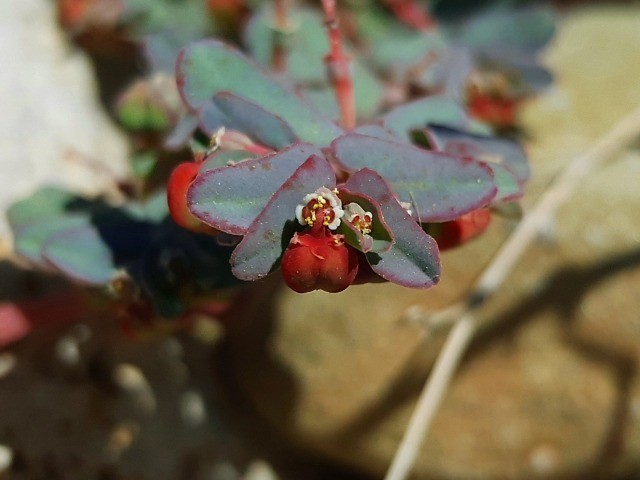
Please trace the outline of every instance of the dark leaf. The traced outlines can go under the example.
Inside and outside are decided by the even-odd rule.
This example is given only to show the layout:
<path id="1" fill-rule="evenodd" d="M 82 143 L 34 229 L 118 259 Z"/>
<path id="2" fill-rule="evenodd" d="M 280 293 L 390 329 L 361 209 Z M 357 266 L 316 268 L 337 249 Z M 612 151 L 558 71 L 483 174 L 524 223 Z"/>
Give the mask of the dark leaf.
<path id="1" fill-rule="evenodd" d="M 203 130 L 211 135 L 215 133 L 219 128 L 224 127 L 242 132 L 263 145 L 278 149 L 283 148 L 296 142 L 297 138 L 290 126 L 280 118 L 257 105 L 227 91 L 223 91 L 214 95 L 212 100 L 202 107 L 200 113 L 200 125 Z"/>

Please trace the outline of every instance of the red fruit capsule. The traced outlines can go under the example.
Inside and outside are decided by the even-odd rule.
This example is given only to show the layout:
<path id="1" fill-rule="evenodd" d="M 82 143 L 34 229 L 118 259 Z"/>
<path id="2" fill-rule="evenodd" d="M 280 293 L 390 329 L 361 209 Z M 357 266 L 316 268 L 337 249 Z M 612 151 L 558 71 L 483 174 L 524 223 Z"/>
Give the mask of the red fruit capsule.
<path id="1" fill-rule="evenodd" d="M 283 256 L 281 264 L 284 281 L 291 289 L 299 293 L 304 293 L 319 289 L 332 293 L 336 293 L 344 290 L 353 283 L 358 271 L 358 258 L 356 250 L 346 245 L 340 235 L 332 234 L 325 229 L 317 233 L 307 232 L 295 234 Z"/>
<path id="2" fill-rule="evenodd" d="M 497 128 L 509 128 L 515 126 L 517 122 L 517 101 L 513 99 L 495 97 L 488 95 L 479 94 L 471 99 L 468 104 L 469 113 L 475 118 L 488 123 Z"/>
<path id="3" fill-rule="evenodd" d="M 173 171 L 169 178 L 167 188 L 167 197 L 170 214 L 175 223 L 184 228 L 197 233 L 207 233 L 213 235 L 217 234 L 218 231 L 202 222 L 193 215 L 188 208 L 187 193 L 189 187 L 197 175 L 200 167 L 200 163 L 193 162 L 179 164 Z"/>
<path id="4" fill-rule="evenodd" d="M 427 231 L 436 241 L 440 250 L 446 250 L 460 245 L 478 236 L 487 229 L 491 220 L 491 212 L 487 209 L 482 208 L 468 213 L 454 220 L 438 224 L 430 224 Z"/>

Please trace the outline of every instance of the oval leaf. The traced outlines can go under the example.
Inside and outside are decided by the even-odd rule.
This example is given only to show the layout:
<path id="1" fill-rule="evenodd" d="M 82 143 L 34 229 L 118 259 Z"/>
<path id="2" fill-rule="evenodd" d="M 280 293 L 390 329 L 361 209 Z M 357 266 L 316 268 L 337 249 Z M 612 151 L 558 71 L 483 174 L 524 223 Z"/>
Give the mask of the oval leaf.
<path id="1" fill-rule="evenodd" d="M 298 144 L 277 153 L 254 160 L 249 160 L 233 165 L 210 170 L 197 177 L 188 190 L 189 208 L 196 217 L 215 228 L 234 235 L 243 235 L 274 194 L 291 175 L 312 155 L 323 155 L 319 149 L 309 144 Z"/>
<path id="2" fill-rule="evenodd" d="M 469 156 L 484 162 L 502 165 L 514 174 L 519 182 L 524 182 L 530 177 L 530 168 L 525 151 L 517 142 L 507 139 L 469 133 L 440 125 L 431 125 L 427 130 L 429 141 L 434 149 L 454 155 Z"/>
<path id="3" fill-rule="evenodd" d="M 101 285 L 109 283 L 117 274 L 117 268 L 114 261 L 112 252 L 101 239 L 99 234 L 94 228 L 86 227 L 72 229 L 61 232 L 49 238 L 43 250 L 43 257 L 58 269 L 75 280 L 94 285 Z"/>
<path id="4" fill-rule="evenodd" d="M 470 120 L 462 106 L 452 99 L 444 96 L 430 96 L 419 100 L 405 104 L 394 109 L 382 117 L 384 126 L 400 138 L 411 142 L 411 130 L 424 128 L 431 123 L 436 123 L 456 127 L 465 128 L 470 125 Z"/>
<path id="5" fill-rule="evenodd" d="M 213 40 L 204 40 L 190 45 L 180 53 L 177 63 L 177 74 L 178 86 L 185 101 L 192 109 L 197 110 L 219 92 L 228 91 L 242 97 L 279 117 L 292 127 L 298 138 L 315 144 L 326 145 L 341 133 L 341 129 L 330 121 L 320 116 L 294 94 L 266 76 L 243 55 L 237 50 L 223 43 Z"/>
<path id="6" fill-rule="evenodd" d="M 422 222 L 439 222 L 452 220 L 463 214 L 489 204 L 497 193 L 491 169 L 483 163 L 473 160 L 421 149 L 408 145 L 356 134 L 347 134 L 333 142 L 332 147 L 337 159 L 347 170 L 354 171 L 364 168 L 372 168 L 385 178 L 401 201 L 411 203 L 414 215 Z"/>
<path id="7" fill-rule="evenodd" d="M 206 133 L 213 134 L 220 128 L 224 127 L 242 132 L 261 144 L 278 149 L 283 148 L 296 142 L 297 138 L 290 125 L 276 115 L 267 111 L 258 105 L 228 91 L 224 91 L 214 95 L 212 101 L 207 103 L 202 107 L 203 111 L 200 115 L 201 121 L 201 126 Z"/>

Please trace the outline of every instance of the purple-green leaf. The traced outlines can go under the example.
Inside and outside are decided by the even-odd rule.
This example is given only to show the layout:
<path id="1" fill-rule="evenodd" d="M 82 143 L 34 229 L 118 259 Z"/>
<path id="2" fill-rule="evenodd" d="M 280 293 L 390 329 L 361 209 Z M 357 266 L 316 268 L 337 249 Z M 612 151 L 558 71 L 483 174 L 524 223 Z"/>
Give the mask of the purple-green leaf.
<path id="1" fill-rule="evenodd" d="M 440 272 L 439 252 L 435 240 L 427 234 L 423 230 L 400 204 L 395 197 L 387 182 L 377 173 L 369 169 L 362 169 L 351 176 L 344 186 L 351 191 L 362 193 L 368 196 L 379 204 L 385 221 L 394 233 L 395 241 L 389 250 L 380 252 L 370 252 L 365 255 L 375 273 L 387 280 L 405 286 L 415 288 L 428 288 L 439 282 Z"/>
<path id="2" fill-rule="evenodd" d="M 225 166 L 229 166 L 237 164 L 246 160 L 257 158 L 257 155 L 243 150 L 229 150 L 227 151 L 217 151 L 207 156 L 203 161 L 199 170 L 199 174 L 218 168 Z"/>
<path id="3" fill-rule="evenodd" d="M 235 48 L 215 40 L 204 40 L 189 45 L 180 53 L 177 63 L 177 78 L 180 91 L 185 101 L 192 109 L 197 110 L 219 92 L 228 91 L 240 96 L 279 117 L 292 127 L 297 137 L 304 141 L 325 146 L 341 133 L 341 129 L 335 124 L 319 115 L 292 92 L 268 77 Z"/>
<path id="4" fill-rule="evenodd" d="M 90 225 L 90 219 L 88 215 L 84 214 L 70 214 L 67 216 L 59 216 L 33 223 L 14 231 L 14 247 L 17 254 L 37 264 L 42 264 L 42 249 L 49 238 L 56 234 L 67 230 L 84 226 Z"/>
<path id="5" fill-rule="evenodd" d="M 108 283 L 116 276 L 118 271 L 114 261 L 112 252 L 101 238 L 97 230 L 91 227 L 79 227 L 62 231 L 50 237 L 44 246 L 42 254 L 48 262 L 75 280 L 92 285 L 102 285 Z"/>
<path id="6" fill-rule="evenodd" d="M 322 152 L 312 145 L 300 143 L 271 155 L 207 171 L 197 177 L 188 191 L 189 204 L 191 212 L 202 221 L 220 230 L 235 235 L 243 235 L 274 194 L 291 175 L 312 155 L 322 156 Z"/>
<path id="7" fill-rule="evenodd" d="M 525 151 L 516 141 L 490 136 L 472 134 L 440 125 L 431 125 L 427 130 L 430 143 L 434 149 L 454 155 L 469 156 L 479 160 L 502 165 L 512 172 L 520 183 L 524 182 L 530 177 L 530 169 Z"/>
<path id="8" fill-rule="evenodd" d="M 409 141 L 411 140 L 410 132 L 413 130 L 419 130 L 424 129 L 429 123 L 435 123 L 455 127 L 464 128 L 468 127 L 471 122 L 465 111 L 460 104 L 448 97 L 444 96 L 431 96 L 405 104 L 394 109 L 382 117 L 384 127 L 402 139 Z"/>
<path id="9" fill-rule="evenodd" d="M 283 148 L 296 142 L 297 138 L 291 127 L 281 118 L 256 104 L 227 91 L 223 91 L 214 95 L 212 100 L 201 107 L 199 114 L 201 128 L 210 135 L 214 134 L 219 128 L 224 127 L 242 132 L 263 145 L 279 149 Z"/>
<path id="10" fill-rule="evenodd" d="M 365 168 L 371 168 L 383 176 L 401 201 L 409 203 L 414 216 L 422 222 L 442 222 L 452 220 L 466 213 L 489 204 L 497 193 L 492 171 L 486 164 L 474 160 L 426 150 L 409 145 L 356 134 L 349 134 L 335 140 L 332 145 L 335 156 L 344 168 L 352 172 Z"/>
<path id="11" fill-rule="evenodd" d="M 326 187 L 331 189 L 335 187 L 335 175 L 333 169 L 325 159 L 315 155 L 306 160 L 276 192 L 248 229 L 245 236 L 233 253 L 231 259 L 232 270 L 235 276 L 242 280 L 257 280 L 269 274 L 276 266 L 293 233 L 299 226 L 295 216 L 296 206 L 301 203 L 305 195 L 313 192 L 322 187 Z"/>

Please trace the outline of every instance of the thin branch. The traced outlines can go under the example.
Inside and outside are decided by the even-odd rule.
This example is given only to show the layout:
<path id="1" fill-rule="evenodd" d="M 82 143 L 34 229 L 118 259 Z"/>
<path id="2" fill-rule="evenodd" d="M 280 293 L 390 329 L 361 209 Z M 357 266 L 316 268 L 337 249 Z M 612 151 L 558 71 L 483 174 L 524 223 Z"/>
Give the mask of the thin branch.
<path id="1" fill-rule="evenodd" d="M 410 473 L 434 417 L 456 369 L 477 328 L 477 322 L 472 313 L 496 292 L 527 248 L 557 211 L 572 195 L 588 174 L 619 150 L 633 141 L 640 132 L 640 107 L 618 123 L 587 152 L 571 161 L 555 179 L 533 208 L 525 217 L 502 247 L 476 283 L 463 306 L 455 305 L 450 310 L 457 315 L 455 323 L 439 356 L 421 394 L 407 429 L 384 480 L 405 480 Z M 414 321 L 421 320 L 414 310 L 410 315 Z"/>
<path id="2" fill-rule="evenodd" d="M 356 125 L 357 117 L 356 119 L 355 101 L 353 83 L 351 75 L 349 58 L 345 55 L 342 49 L 342 40 L 340 31 L 338 27 L 338 20 L 336 14 L 336 0 L 322 0 L 330 47 L 329 53 L 325 56 L 325 63 L 327 67 L 328 76 L 333 86 L 337 103 L 341 114 L 341 122 L 343 126 L 348 129 L 353 129 Z"/>

